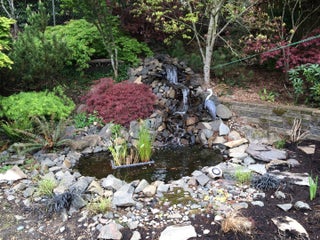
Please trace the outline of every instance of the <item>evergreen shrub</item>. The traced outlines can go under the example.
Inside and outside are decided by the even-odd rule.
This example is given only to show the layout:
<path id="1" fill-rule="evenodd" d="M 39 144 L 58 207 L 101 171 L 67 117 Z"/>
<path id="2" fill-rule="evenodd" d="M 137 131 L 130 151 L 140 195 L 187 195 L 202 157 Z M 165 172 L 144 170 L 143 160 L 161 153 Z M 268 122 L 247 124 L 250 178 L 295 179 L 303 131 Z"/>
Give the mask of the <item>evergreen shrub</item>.
<path id="1" fill-rule="evenodd" d="M 75 105 L 73 101 L 64 94 L 61 87 L 58 87 L 53 90 L 55 91 L 27 92 L 21 92 L 17 94 L 14 94 L 8 97 L 4 97 L 0 99 L 0 117 L 4 117 L 8 120 L 17 121 L 25 121 L 25 120 L 35 116 L 45 116 L 45 117 L 54 115 L 58 120 L 60 119 L 67 118 L 74 109 Z"/>
<path id="2" fill-rule="evenodd" d="M 153 111 L 156 98 L 149 87 L 144 84 L 137 84 L 124 81 L 120 83 L 115 83 L 111 78 L 102 78 L 95 83 L 84 98 L 86 102 L 88 112 L 91 113 L 98 112 L 105 122 L 113 122 L 125 126 L 129 126 L 129 123 L 134 120 L 143 119 L 149 116 Z"/>

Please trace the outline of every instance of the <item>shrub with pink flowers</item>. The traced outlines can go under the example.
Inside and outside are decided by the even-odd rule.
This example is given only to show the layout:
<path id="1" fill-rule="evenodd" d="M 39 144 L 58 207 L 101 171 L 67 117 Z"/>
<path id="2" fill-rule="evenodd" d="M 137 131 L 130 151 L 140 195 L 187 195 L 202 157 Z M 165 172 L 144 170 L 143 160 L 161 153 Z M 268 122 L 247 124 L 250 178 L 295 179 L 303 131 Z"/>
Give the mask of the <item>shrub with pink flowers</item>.
<path id="1" fill-rule="evenodd" d="M 127 127 L 131 121 L 146 118 L 150 116 L 154 110 L 154 106 L 156 98 L 149 86 L 142 84 L 138 84 L 125 81 L 116 84 L 111 78 L 102 78 L 95 83 L 84 98 L 87 106 L 87 111 L 92 114 L 96 111 L 105 122 L 113 122 Z"/>

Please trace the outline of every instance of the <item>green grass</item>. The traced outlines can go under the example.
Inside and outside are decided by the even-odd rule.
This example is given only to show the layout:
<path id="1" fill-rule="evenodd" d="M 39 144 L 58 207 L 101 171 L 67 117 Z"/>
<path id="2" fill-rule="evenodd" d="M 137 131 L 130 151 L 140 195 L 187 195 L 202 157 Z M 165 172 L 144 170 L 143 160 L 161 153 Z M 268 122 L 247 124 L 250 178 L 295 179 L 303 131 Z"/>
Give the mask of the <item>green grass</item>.
<path id="1" fill-rule="evenodd" d="M 250 170 L 246 170 L 240 167 L 238 168 L 237 168 L 234 174 L 234 176 L 237 182 L 241 184 L 245 184 L 250 182 L 252 178 L 252 172 Z"/>
<path id="2" fill-rule="evenodd" d="M 87 205 L 88 211 L 94 214 L 105 213 L 110 210 L 112 206 L 111 199 L 112 198 L 108 198 L 100 197 L 99 198 L 91 202 Z"/>
<path id="3" fill-rule="evenodd" d="M 47 178 L 43 179 L 38 182 L 38 186 L 37 191 L 36 191 L 39 196 L 53 196 L 53 191 L 54 189 L 57 185 L 56 181 L 52 179 L 45 179 Z"/>

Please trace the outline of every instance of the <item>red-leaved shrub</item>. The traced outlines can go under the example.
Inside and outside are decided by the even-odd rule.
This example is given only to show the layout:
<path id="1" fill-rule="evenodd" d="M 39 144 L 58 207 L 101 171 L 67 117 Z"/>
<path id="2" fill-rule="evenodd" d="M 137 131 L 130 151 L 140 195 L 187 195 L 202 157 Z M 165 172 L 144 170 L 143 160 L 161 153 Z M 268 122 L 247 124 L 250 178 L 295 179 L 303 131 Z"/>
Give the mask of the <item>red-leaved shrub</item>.
<path id="1" fill-rule="evenodd" d="M 309 63 L 320 63 L 320 38 L 314 37 L 320 35 L 320 28 L 316 29 L 302 40 L 312 37 L 316 38 L 303 42 L 295 46 L 292 46 L 270 52 L 269 50 L 274 49 L 285 46 L 289 44 L 289 42 L 281 39 L 279 35 L 276 34 L 272 36 L 267 37 L 262 35 L 255 38 L 253 37 L 246 39 L 246 45 L 243 51 L 247 54 L 255 54 L 261 52 L 260 59 L 261 64 L 265 62 L 270 59 L 275 59 L 276 63 L 275 67 L 284 71 L 288 70 L 301 65 Z"/>
<path id="2" fill-rule="evenodd" d="M 111 121 L 125 126 L 129 126 L 129 123 L 133 120 L 144 119 L 151 115 L 153 111 L 156 98 L 149 87 L 144 84 L 137 84 L 124 81 L 120 83 L 115 83 L 111 78 L 102 78 L 95 83 L 84 98 L 89 113 L 93 113 L 95 110 L 101 116 L 106 123 Z"/>

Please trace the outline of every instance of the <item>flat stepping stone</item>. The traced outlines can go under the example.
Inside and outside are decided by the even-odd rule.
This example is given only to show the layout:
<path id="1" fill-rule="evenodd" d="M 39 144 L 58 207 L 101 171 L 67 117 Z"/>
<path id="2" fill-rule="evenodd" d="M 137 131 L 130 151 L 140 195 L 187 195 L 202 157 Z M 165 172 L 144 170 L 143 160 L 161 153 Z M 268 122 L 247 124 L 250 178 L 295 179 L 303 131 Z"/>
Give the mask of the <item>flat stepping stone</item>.
<path id="1" fill-rule="evenodd" d="M 265 162 L 269 162 L 273 160 L 282 160 L 287 159 L 287 152 L 283 150 L 275 149 L 266 145 L 258 144 L 256 144 L 250 143 L 246 151 L 249 155 L 255 159 L 260 160 Z"/>

